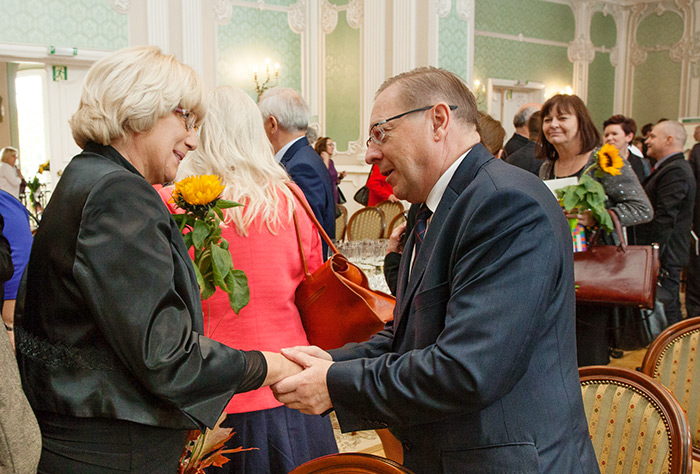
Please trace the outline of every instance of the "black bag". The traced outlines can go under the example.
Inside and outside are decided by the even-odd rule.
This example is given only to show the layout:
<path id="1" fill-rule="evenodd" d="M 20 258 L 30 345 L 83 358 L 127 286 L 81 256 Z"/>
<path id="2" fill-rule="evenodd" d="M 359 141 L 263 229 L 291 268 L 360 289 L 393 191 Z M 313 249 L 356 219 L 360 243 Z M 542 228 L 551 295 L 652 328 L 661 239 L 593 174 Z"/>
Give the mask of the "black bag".
<path id="1" fill-rule="evenodd" d="M 364 206 L 367 206 L 369 198 L 369 190 L 366 185 L 365 185 L 358 189 L 353 198 L 355 201 Z"/>
<path id="2" fill-rule="evenodd" d="M 645 338 L 646 345 L 650 344 L 659 334 L 665 330 L 668 325 L 663 303 L 662 303 L 656 298 L 653 309 L 641 309 L 641 320 L 643 331 Z"/>
<path id="3" fill-rule="evenodd" d="M 345 204 L 347 201 L 345 196 L 340 187 L 341 186 L 337 186 L 338 197 L 338 201 L 337 204 Z"/>
<path id="4" fill-rule="evenodd" d="M 366 184 L 358 189 L 354 195 L 353 198 L 355 201 L 364 206 L 367 206 L 369 199 L 369 190 Z M 368 175 L 367 182 L 371 176 L 372 172 L 374 168 L 373 164 Z"/>

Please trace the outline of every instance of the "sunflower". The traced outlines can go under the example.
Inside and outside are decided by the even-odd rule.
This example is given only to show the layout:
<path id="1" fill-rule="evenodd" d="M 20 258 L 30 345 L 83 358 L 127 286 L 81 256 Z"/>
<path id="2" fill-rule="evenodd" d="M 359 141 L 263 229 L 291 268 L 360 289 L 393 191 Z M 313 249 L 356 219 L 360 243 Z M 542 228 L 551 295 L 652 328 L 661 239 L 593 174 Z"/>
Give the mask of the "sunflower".
<path id="1" fill-rule="evenodd" d="M 601 170 L 606 173 L 613 176 L 620 175 L 621 173 L 620 168 L 624 167 L 624 162 L 617 149 L 613 144 L 604 144 L 597 153 L 598 164 Z"/>
<path id="2" fill-rule="evenodd" d="M 173 198 L 176 203 L 181 200 L 192 206 L 207 206 L 216 202 L 225 188 L 221 183 L 219 177 L 212 175 L 199 175 L 185 178 L 175 183 L 175 189 L 173 194 Z"/>

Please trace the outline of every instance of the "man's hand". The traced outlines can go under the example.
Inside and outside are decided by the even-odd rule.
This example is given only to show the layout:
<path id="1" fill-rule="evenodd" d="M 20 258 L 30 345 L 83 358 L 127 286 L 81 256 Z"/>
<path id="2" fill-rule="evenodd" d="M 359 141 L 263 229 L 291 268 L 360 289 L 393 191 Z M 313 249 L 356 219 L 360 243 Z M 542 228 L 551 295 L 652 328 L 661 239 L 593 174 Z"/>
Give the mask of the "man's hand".
<path id="1" fill-rule="evenodd" d="M 393 252 L 398 253 L 402 253 L 404 245 L 406 239 L 405 232 L 406 226 L 406 222 L 403 222 L 395 228 L 394 228 L 390 236 L 386 252 L 387 254 Z"/>
<path id="2" fill-rule="evenodd" d="M 330 357 L 326 352 L 312 346 L 308 348 L 281 349 L 281 353 L 290 360 L 304 367 L 301 373 L 291 376 L 271 386 L 276 399 L 290 408 L 296 409 L 305 414 L 321 414 L 332 408 L 332 404 L 326 383 L 326 375 L 333 361 L 323 358 L 314 357 L 307 352 L 311 352 Z"/>

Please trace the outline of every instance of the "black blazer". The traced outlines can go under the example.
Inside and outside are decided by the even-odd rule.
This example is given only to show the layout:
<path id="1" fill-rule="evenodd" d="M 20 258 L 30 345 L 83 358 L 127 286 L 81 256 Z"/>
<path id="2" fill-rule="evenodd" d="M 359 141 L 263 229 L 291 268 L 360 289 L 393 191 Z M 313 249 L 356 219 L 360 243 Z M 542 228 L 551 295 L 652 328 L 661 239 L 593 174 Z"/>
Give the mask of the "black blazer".
<path id="1" fill-rule="evenodd" d="M 280 162 L 285 168 L 294 182 L 301 188 L 316 217 L 330 238 L 335 240 L 335 200 L 333 192 L 333 186 L 329 172 L 321 158 L 309 144 L 307 138 L 303 137 L 288 148 Z M 327 255 L 328 251 L 326 242 L 322 241 L 323 247 L 324 259 Z"/>
<path id="2" fill-rule="evenodd" d="M 204 337 L 199 291 L 191 260 L 177 226 L 157 192 L 113 147 L 90 144 L 69 163 L 49 202 L 36 235 L 26 273 L 26 297 L 22 296 L 18 311 L 17 354 L 23 387 L 34 410 L 80 417 L 100 417 L 126 420 L 143 424 L 178 429 L 212 427 L 242 381 L 246 365 L 245 354 Z"/>
<path id="3" fill-rule="evenodd" d="M 408 278 L 414 238 L 409 235 L 401 262 L 394 320 L 367 342 L 330 351 L 335 362 L 327 374 L 327 386 L 343 432 L 388 427 L 403 444 L 405 465 L 418 473 L 483 472 L 485 465 L 495 472 L 596 473 L 598 469 L 589 435 L 581 395 L 576 360 L 574 323 L 575 299 L 571 237 L 567 222 L 554 196 L 537 177 L 492 157 L 482 145 L 477 143 L 458 167 L 434 214 Z"/>
<path id="4" fill-rule="evenodd" d="M 635 227 L 637 242 L 643 244 L 659 243 L 660 249 L 659 257 L 662 269 L 680 269 L 688 263 L 690 244 L 690 234 L 693 217 L 696 183 L 691 167 L 682 153 L 677 153 L 662 163 L 644 182 L 644 188 L 654 209 L 654 217 L 652 221 Z"/>

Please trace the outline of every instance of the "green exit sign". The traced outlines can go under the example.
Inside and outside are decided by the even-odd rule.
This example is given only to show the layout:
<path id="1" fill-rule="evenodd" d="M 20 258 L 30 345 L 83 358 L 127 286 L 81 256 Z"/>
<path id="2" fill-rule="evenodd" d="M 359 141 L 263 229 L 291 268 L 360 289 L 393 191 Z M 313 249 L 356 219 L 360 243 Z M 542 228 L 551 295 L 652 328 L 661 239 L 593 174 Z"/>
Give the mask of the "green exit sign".
<path id="1" fill-rule="evenodd" d="M 54 65 L 53 67 L 52 65 L 53 77 L 53 81 L 56 81 L 67 80 L 67 66 L 58 66 Z"/>

